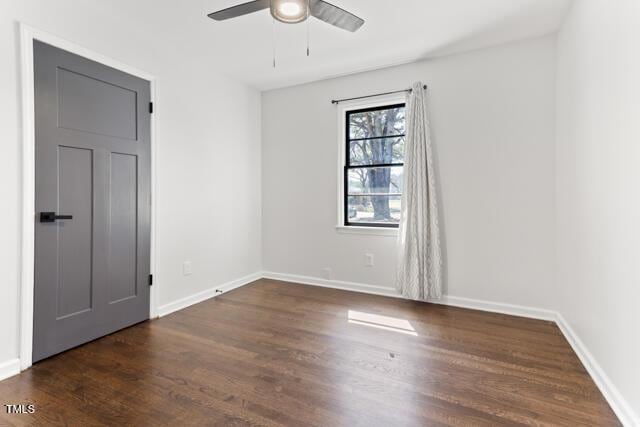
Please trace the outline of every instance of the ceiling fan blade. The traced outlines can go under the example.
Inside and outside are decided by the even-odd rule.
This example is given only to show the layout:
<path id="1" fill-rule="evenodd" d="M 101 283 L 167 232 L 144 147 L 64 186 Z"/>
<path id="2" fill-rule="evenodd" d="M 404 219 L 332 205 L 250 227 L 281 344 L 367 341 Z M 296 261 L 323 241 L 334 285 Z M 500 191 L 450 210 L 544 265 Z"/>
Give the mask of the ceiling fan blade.
<path id="1" fill-rule="evenodd" d="M 311 15 L 318 19 L 340 28 L 344 29 L 351 32 L 355 32 L 366 22 L 361 18 L 349 12 L 327 2 L 322 0 L 310 0 Z"/>
<path id="2" fill-rule="evenodd" d="M 215 20 L 220 21 L 229 19 L 248 14 L 262 10 L 270 7 L 270 0 L 257 0 L 253 1 L 234 6 L 218 11 L 208 14 L 207 16 Z"/>

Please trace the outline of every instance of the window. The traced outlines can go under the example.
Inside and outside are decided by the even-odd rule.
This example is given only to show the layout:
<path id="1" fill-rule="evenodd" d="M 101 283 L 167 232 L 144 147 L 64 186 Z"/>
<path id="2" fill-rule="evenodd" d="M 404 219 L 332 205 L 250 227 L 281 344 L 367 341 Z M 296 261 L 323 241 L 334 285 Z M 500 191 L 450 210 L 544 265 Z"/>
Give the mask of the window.
<path id="1" fill-rule="evenodd" d="M 344 226 L 385 227 L 399 227 L 402 188 L 405 135 L 405 103 L 398 103 L 370 108 L 345 111 L 346 116 L 344 180 Z"/>

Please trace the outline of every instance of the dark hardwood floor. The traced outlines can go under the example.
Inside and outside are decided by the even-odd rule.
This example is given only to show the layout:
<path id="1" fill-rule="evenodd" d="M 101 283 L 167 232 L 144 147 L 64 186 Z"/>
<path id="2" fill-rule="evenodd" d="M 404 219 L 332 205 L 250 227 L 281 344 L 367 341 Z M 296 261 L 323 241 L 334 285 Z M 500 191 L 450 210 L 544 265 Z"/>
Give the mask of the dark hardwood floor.
<path id="1" fill-rule="evenodd" d="M 278 425 L 305 426 L 556 425 L 619 425 L 618 421 L 555 324 L 549 322 L 302 285 L 262 280 L 157 320 L 145 322 L 38 363 L 28 371 L 0 383 L 0 404 L 34 403 L 35 414 L 8 415 L 1 407 L 0 425 L 136 425 L 216 425 L 227 426 Z"/>

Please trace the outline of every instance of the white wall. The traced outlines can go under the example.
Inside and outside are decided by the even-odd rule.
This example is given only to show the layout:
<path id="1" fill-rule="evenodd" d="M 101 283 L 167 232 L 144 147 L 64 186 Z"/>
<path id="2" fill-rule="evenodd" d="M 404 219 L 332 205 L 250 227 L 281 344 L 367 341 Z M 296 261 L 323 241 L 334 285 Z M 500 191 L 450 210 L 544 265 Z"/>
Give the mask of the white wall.
<path id="1" fill-rule="evenodd" d="M 575 2 L 559 35 L 557 97 L 558 120 L 557 145 L 557 192 L 558 294 L 560 298 L 558 308 L 577 333 L 613 383 L 635 411 L 636 425 L 640 425 L 640 307 L 640 52 L 637 47 L 640 36 L 640 3 L 636 0 L 619 0 L 612 2 L 581 0 Z"/>
<path id="2" fill-rule="evenodd" d="M 19 309 L 19 253 L 21 190 L 21 138 L 18 20 L 157 76 L 158 195 L 155 201 L 158 207 L 158 264 L 156 278 L 161 305 L 260 270 L 261 265 L 260 242 L 260 93 L 217 74 L 214 55 L 207 54 L 207 40 L 194 36 L 193 30 L 176 18 L 166 32 L 158 31 L 154 19 L 145 19 L 149 10 L 171 10 L 170 3 L 136 2 L 136 8 L 127 8 L 128 1 L 17 0 L 0 3 L 0 140 L 0 188 L 2 236 L 0 243 L 0 269 L 2 273 L 0 307 L 0 363 L 18 357 Z M 193 261 L 194 275 L 183 278 L 181 269 L 183 260 Z"/>
<path id="3" fill-rule="evenodd" d="M 322 278 L 324 267 L 333 268 L 333 279 L 393 288 L 395 271 L 395 238 L 341 234 L 336 231 L 338 135 L 336 107 L 329 100 L 405 88 L 418 79 L 429 85 L 429 104 L 442 198 L 441 202 L 446 246 L 448 295 L 545 308 L 554 287 L 554 228 L 555 38 L 551 36 L 468 53 L 271 91 L 263 94 L 263 264 L 266 271 Z M 364 252 L 374 253 L 376 262 L 373 268 L 364 266 Z"/>

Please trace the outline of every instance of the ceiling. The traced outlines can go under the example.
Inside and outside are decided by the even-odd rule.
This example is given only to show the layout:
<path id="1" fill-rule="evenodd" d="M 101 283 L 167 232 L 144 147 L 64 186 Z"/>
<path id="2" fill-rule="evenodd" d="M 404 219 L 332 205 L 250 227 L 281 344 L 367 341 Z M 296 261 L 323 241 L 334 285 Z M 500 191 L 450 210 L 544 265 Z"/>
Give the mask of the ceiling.
<path id="1" fill-rule="evenodd" d="M 211 56 L 220 71 L 261 90 L 267 90 L 459 52 L 491 46 L 521 39 L 536 37 L 555 32 L 561 24 L 571 0 L 328 0 L 332 3 L 365 19 L 364 25 L 356 34 L 341 30 L 315 19 L 310 21 L 311 57 L 306 56 L 307 24 L 275 24 L 277 68 L 272 67 L 274 22 L 267 10 L 219 23 L 206 17 L 207 13 L 241 3 L 248 0 L 191 0 L 186 2 L 154 1 L 151 8 L 147 2 L 126 2 L 126 11 L 140 16 L 139 22 L 149 23 L 171 34 L 187 48 L 198 47 L 202 54 Z"/>

